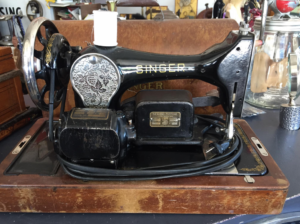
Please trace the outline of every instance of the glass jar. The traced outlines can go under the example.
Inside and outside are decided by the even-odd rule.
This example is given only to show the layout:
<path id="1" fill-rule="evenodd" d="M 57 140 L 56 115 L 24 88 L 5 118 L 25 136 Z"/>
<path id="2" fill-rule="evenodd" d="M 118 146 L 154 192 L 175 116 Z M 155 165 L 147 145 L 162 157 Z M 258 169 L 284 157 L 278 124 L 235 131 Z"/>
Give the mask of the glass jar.
<path id="1" fill-rule="evenodd" d="M 289 102 L 288 85 L 289 78 L 288 71 L 288 55 L 291 53 L 296 53 L 298 57 L 298 64 L 299 66 L 300 42 L 300 19 L 279 19 L 275 20 L 271 17 L 267 17 L 264 35 L 264 45 L 255 47 L 252 74 L 248 76 L 248 81 L 245 98 L 246 102 L 252 105 L 265 108 L 275 109 L 279 109 L 281 104 L 285 104 Z M 259 39 L 261 21 L 260 19 L 256 19 L 254 26 L 255 39 Z"/>

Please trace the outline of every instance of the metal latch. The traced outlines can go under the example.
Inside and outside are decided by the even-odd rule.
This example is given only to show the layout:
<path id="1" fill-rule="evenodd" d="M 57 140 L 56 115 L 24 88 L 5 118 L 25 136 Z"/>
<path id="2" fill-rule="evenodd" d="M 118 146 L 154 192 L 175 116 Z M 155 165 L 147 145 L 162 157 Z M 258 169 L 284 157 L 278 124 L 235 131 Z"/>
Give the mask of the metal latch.
<path id="1" fill-rule="evenodd" d="M 21 151 L 31 138 L 31 137 L 30 135 L 26 135 L 22 140 L 15 148 L 12 152 L 12 154 L 17 154 Z"/>
<path id="2" fill-rule="evenodd" d="M 256 147 L 263 156 L 268 156 L 268 152 L 266 150 L 257 138 L 253 137 L 251 139 L 256 146 Z"/>
<path id="3" fill-rule="evenodd" d="M 245 174 L 244 180 L 245 182 L 250 183 L 255 183 L 255 182 L 254 178 L 250 177 L 252 176 L 246 175 Z"/>

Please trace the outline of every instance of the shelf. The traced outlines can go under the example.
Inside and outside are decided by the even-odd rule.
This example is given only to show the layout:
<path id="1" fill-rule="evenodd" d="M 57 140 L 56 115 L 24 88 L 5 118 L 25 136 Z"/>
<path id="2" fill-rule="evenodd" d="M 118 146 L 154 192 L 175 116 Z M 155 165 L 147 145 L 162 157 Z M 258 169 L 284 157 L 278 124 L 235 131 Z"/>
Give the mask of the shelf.
<path id="1" fill-rule="evenodd" d="M 50 6 L 53 7 L 54 13 L 54 19 L 56 20 L 60 20 L 61 17 L 58 14 L 59 11 L 65 8 L 66 10 L 67 8 L 65 7 L 69 7 L 80 8 L 79 13 L 80 13 L 79 16 L 80 19 L 78 20 L 83 20 L 88 14 L 92 14 L 94 10 L 96 10 L 100 9 L 102 4 L 101 3 L 98 3 L 94 4 L 82 4 L 78 5 L 74 4 L 63 4 L 66 6 Z M 62 5 L 61 3 L 60 5 Z"/>

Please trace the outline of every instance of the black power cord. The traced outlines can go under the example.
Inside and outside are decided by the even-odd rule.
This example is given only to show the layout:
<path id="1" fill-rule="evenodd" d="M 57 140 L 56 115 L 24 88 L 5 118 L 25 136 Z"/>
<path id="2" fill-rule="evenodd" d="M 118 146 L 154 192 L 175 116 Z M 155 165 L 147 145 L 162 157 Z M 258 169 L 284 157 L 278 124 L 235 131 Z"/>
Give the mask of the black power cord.
<path id="1" fill-rule="evenodd" d="M 166 165 L 167 166 L 153 167 L 140 169 L 130 170 L 107 169 L 105 168 L 91 167 L 72 163 L 59 156 L 58 157 L 65 172 L 69 175 L 75 178 L 88 181 L 123 181 L 146 180 L 164 179 L 166 178 L 185 177 L 196 176 L 221 170 L 233 164 L 241 155 L 243 148 L 242 140 L 236 133 L 231 141 L 231 145 L 226 149 L 223 154 L 206 161 L 191 162 L 187 163 Z M 204 121 L 218 127 L 223 127 L 222 125 L 213 121 L 216 120 L 223 123 L 226 121 L 210 116 L 203 116 L 197 115 L 197 117 Z"/>

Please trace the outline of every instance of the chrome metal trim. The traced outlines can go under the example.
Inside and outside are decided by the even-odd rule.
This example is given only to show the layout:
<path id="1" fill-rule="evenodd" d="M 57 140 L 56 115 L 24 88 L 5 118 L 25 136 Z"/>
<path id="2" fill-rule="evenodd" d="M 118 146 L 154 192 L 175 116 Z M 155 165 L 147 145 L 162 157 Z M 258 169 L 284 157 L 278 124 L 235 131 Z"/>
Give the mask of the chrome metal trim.
<path id="1" fill-rule="evenodd" d="M 299 89 L 299 84 L 300 80 L 299 75 L 298 61 L 297 54 L 295 53 L 290 53 L 288 56 L 288 70 L 290 78 L 289 84 L 290 102 L 290 106 L 295 106 L 295 104 L 294 99 Z"/>
<path id="2" fill-rule="evenodd" d="M 84 106 L 89 107 L 104 108 L 108 107 L 112 98 L 116 93 L 119 89 L 121 84 L 121 75 L 118 68 L 114 62 L 109 58 L 104 55 L 96 53 L 88 53 L 90 54 L 85 54 L 78 58 L 73 64 L 71 68 L 70 77 L 71 82 L 74 89 L 79 95 L 83 102 Z M 80 73 L 83 79 L 87 79 L 88 75 L 92 75 L 88 72 L 94 72 L 99 77 L 96 77 L 102 86 L 109 87 L 105 89 L 102 89 L 98 92 L 90 91 L 93 86 L 87 81 L 85 83 L 89 89 L 82 89 L 78 89 L 79 85 L 77 81 L 78 77 L 75 78 L 74 75 L 76 70 L 80 70 L 76 73 Z M 78 65 L 83 59 L 92 57 L 96 57 L 95 59 L 99 65 L 103 59 L 110 64 L 106 66 L 112 66 L 115 71 L 108 74 L 104 74 L 108 79 L 106 84 L 104 83 L 100 73 L 102 72 L 100 68 L 93 68 L 91 62 L 83 62 L 86 66 Z M 95 103 L 88 99 L 92 93 L 95 101 L 95 96 L 96 98 Z M 86 68 L 87 65 L 90 68 Z M 97 61 L 100 59 L 101 61 Z M 106 90 L 109 89 L 109 91 Z"/>
<path id="3" fill-rule="evenodd" d="M 268 156 L 268 153 L 264 147 L 259 140 L 255 137 L 251 137 L 252 142 L 256 145 L 256 147 L 263 156 Z"/>
<path id="4" fill-rule="evenodd" d="M 34 49 L 36 37 L 36 35 L 39 29 L 46 21 L 52 23 L 51 21 L 45 18 L 41 17 L 34 19 L 29 25 L 28 29 L 26 31 L 23 43 L 22 65 L 22 70 L 24 77 L 24 78 L 28 92 L 32 100 L 35 104 L 38 107 L 42 110 L 46 110 L 45 109 L 41 103 L 41 96 L 37 85 L 37 81 L 35 76 L 34 61 Z M 54 24 L 52 25 L 56 28 Z"/>
<path id="5" fill-rule="evenodd" d="M 296 106 L 293 106 L 289 104 L 282 104 L 280 108 L 280 116 L 279 114 L 280 122 L 280 126 L 285 129 L 290 130 L 298 130 L 300 127 L 300 106 L 294 105 Z M 291 100 L 291 97 L 290 98 Z"/>
<path id="6" fill-rule="evenodd" d="M 260 35 L 260 38 L 259 38 L 264 44 L 264 38 L 265 28 L 267 16 L 268 8 L 269 3 L 268 0 L 263 0 L 262 16 L 261 19 Z"/>
<path id="7" fill-rule="evenodd" d="M 232 102 L 232 108 L 229 115 L 229 119 L 226 129 L 227 127 L 227 139 L 233 139 L 234 133 L 234 127 L 233 118 L 234 102 Z"/>
<path id="8" fill-rule="evenodd" d="M 254 182 L 255 184 L 255 179 L 248 175 L 245 175 L 244 180 L 245 182 L 253 184 Z"/>
<path id="9" fill-rule="evenodd" d="M 266 19 L 265 28 L 265 32 L 294 32 L 292 33 L 300 32 L 300 19 L 298 18 L 293 18 L 289 19 L 283 18 L 277 20 L 273 20 L 273 17 L 268 16 Z M 261 18 L 257 18 L 258 19 L 255 19 L 254 25 L 253 27 L 255 31 L 256 31 L 260 30 L 261 26 Z"/>
<path id="10" fill-rule="evenodd" d="M 12 152 L 12 154 L 16 154 L 20 153 L 20 152 L 26 145 L 31 138 L 31 135 L 26 135 L 18 144 L 14 149 Z"/>

